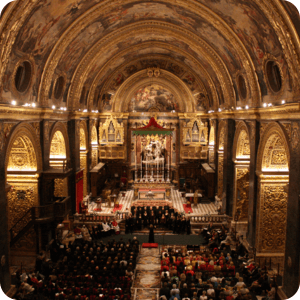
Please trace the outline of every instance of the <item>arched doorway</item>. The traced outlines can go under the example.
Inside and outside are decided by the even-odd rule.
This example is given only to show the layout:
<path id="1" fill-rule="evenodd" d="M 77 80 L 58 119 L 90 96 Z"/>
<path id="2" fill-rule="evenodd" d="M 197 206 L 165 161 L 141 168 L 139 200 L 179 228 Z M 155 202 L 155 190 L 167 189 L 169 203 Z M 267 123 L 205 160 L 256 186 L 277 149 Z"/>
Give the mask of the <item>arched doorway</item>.
<path id="1" fill-rule="evenodd" d="M 286 233 L 288 189 L 289 177 L 289 147 L 284 132 L 278 124 L 274 122 L 269 125 L 264 132 L 259 146 L 257 166 L 258 184 L 257 213 L 256 244 L 256 255 L 259 261 L 263 258 L 262 263 L 266 261 L 271 264 L 280 264 L 283 268 Z"/>
<path id="2" fill-rule="evenodd" d="M 232 214 L 235 218 L 237 231 L 244 236 L 246 236 L 248 225 L 248 214 L 249 192 L 249 179 L 250 157 L 250 148 L 249 135 L 247 127 L 245 123 L 241 121 L 237 125 L 234 141 L 233 147 L 234 175 L 234 193 L 233 210 Z"/>
<path id="3" fill-rule="evenodd" d="M 39 173 L 42 168 L 41 150 L 39 144 L 38 138 L 33 127 L 26 123 L 20 123 L 12 133 L 9 140 L 6 152 L 5 166 L 6 174 L 6 181 L 11 187 L 7 194 L 8 222 L 8 228 L 10 233 L 11 257 L 11 263 L 16 264 L 20 263 L 15 258 L 21 259 L 25 256 L 29 258 L 34 255 L 37 247 L 37 236 L 33 226 L 29 226 L 32 219 L 31 208 L 39 206 L 40 202 L 39 197 Z M 24 227 L 28 226 L 28 230 L 24 231 Z"/>
<path id="4" fill-rule="evenodd" d="M 210 165 L 214 165 L 215 163 L 215 132 L 216 128 L 215 127 L 215 120 L 210 120 L 210 125 L 209 142 L 208 150 L 209 152 L 209 163 Z"/>
<path id="5" fill-rule="evenodd" d="M 50 137 L 50 149 L 49 160 L 50 168 L 55 169 L 54 180 L 49 174 L 49 179 L 50 179 L 49 183 L 53 189 L 53 194 L 54 198 L 63 198 L 68 197 L 69 193 L 69 182 L 68 177 L 65 173 L 68 169 L 68 160 L 69 154 L 68 139 L 67 132 L 65 127 L 61 122 L 57 122 L 52 130 Z M 50 196 L 47 202 L 51 201 Z M 48 194 L 52 194 L 51 192 Z"/>
<path id="6" fill-rule="evenodd" d="M 80 168 L 83 169 L 83 196 L 84 198 L 87 194 L 87 173 L 88 169 L 87 156 L 88 151 L 87 146 L 88 145 L 87 138 L 87 132 L 86 123 L 83 121 L 81 121 L 80 124 Z"/>
<path id="7" fill-rule="evenodd" d="M 93 124 L 91 128 L 91 169 L 95 167 L 98 163 L 98 143 L 97 130 L 95 124 Z"/>

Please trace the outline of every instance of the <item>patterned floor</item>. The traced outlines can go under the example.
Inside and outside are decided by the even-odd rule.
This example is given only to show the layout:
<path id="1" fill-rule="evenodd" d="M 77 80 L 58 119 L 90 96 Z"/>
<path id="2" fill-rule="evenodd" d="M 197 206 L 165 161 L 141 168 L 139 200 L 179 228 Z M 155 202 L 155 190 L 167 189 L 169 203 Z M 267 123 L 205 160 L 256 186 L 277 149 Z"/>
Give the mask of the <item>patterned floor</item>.
<path id="1" fill-rule="evenodd" d="M 134 299 L 139 300 L 152 300 L 158 299 L 158 294 L 160 286 L 160 257 L 159 248 L 142 248 L 139 255 L 137 262 L 136 272 L 135 279 L 133 285 L 134 295 Z"/>

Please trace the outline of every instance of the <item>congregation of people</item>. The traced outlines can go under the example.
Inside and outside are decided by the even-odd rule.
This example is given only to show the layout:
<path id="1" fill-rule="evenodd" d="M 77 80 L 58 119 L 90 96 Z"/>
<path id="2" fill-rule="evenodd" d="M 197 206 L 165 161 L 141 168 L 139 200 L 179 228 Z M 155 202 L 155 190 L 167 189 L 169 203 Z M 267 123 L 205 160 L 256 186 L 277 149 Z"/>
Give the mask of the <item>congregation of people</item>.
<path id="1" fill-rule="evenodd" d="M 93 239 L 86 240 L 82 239 L 78 239 L 68 247 L 56 240 L 52 243 L 50 259 L 41 253 L 37 258 L 35 271 L 31 272 L 24 270 L 18 270 L 15 275 L 15 284 L 18 290 L 14 299 L 42 299 L 94 300 L 103 299 L 107 300 L 124 299 L 131 299 L 131 288 L 137 256 L 139 252 L 139 242 L 136 237 L 125 242 L 122 238 L 117 243 L 114 239 L 105 243 L 101 241 L 96 243 Z"/>
<path id="2" fill-rule="evenodd" d="M 131 208 L 131 214 L 126 217 L 125 222 L 125 233 L 131 233 L 135 231 L 140 230 L 147 228 L 151 225 L 167 229 L 173 231 L 173 233 L 182 234 L 191 234 L 191 229 L 190 218 L 178 212 L 172 208 L 159 206 L 160 207 L 152 206 L 141 206 L 137 207 L 133 206 Z"/>
<path id="3" fill-rule="evenodd" d="M 215 230 L 211 228 L 209 233 L 210 237 L 207 245 L 203 251 L 196 250 L 195 249 L 188 251 L 188 247 L 183 249 L 167 248 L 162 252 L 161 267 L 161 279 L 160 300 L 248 300 L 252 299 L 252 295 L 263 295 L 265 299 L 271 300 L 275 300 L 275 288 L 276 284 L 274 280 L 268 276 L 266 270 L 258 268 L 252 258 L 248 260 L 248 254 L 242 243 L 238 242 L 233 250 L 228 242 L 228 235 L 222 237 L 222 230 Z M 207 237 L 207 227 L 200 233 Z"/>

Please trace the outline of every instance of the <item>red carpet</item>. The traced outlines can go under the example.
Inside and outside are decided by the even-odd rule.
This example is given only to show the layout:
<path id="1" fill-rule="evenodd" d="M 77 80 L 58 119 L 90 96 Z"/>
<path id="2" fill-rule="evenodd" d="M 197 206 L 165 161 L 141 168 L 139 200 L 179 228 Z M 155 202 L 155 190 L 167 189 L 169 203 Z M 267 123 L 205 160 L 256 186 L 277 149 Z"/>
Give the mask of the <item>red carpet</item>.
<path id="1" fill-rule="evenodd" d="M 115 211 L 120 210 L 122 209 L 122 204 L 119 204 L 119 207 L 115 207 L 113 210 L 113 212 L 117 212 Z"/>
<path id="2" fill-rule="evenodd" d="M 187 204 L 183 204 L 183 207 L 185 211 L 185 213 L 190 213 L 188 212 L 193 213 L 193 211 L 191 207 L 187 207 Z"/>
<path id="3" fill-rule="evenodd" d="M 143 243 L 142 246 L 144 248 L 157 248 L 158 247 L 158 243 Z"/>

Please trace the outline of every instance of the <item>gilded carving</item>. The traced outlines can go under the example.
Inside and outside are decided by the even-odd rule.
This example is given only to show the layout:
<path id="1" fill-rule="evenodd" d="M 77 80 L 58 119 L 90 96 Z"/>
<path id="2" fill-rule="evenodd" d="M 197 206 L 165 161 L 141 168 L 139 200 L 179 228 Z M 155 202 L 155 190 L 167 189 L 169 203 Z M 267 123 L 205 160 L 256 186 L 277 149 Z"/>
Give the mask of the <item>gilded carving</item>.
<path id="1" fill-rule="evenodd" d="M 298 122 L 294 122 L 292 123 L 291 138 L 291 146 L 293 151 L 298 150 L 299 152 L 299 124 Z"/>
<path id="2" fill-rule="evenodd" d="M 237 144 L 237 149 L 236 158 L 243 158 L 250 159 L 250 145 L 248 133 L 247 134 L 246 130 L 241 130 L 241 132 L 240 132 Z"/>
<path id="3" fill-rule="evenodd" d="M 61 131 L 56 131 L 53 136 L 51 141 L 50 148 L 50 158 L 66 158 L 66 149 L 65 140 L 63 135 Z"/>
<path id="4" fill-rule="evenodd" d="M 184 125 L 183 130 L 183 139 L 182 141 L 184 145 L 197 146 L 203 145 L 207 145 L 208 141 L 208 131 L 207 122 L 202 122 L 201 118 L 196 118 L 191 119 L 188 123 Z"/>
<path id="5" fill-rule="evenodd" d="M 98 153 L 97 149 L 92 149 L 91 158 L 91 168 L 93 168 L 97 165 L 98 161 Z"/>
<path id="6" fill-rule="evenodd" d="M 274 133 L 269 137 L 265 146 L 262 159 L 263 159 L 262 164 L 262 169 L 265 170 L 288 170 L 288 160 L 286 152 L 285 145 L 282 140 L 280 135 L 278 133 Z"/>
<path id="7" fill-rule="evenodd" d="M 218 158 L 218 195 L 219 199 L 222 199 L 223 189 L 223 165 L 224 159 L 223 154 L 219 153 Z"/>
<path id="8" fill-rule="evenodd" d="M 270 123 L 261 122 L 260 125 L 260 136 L 261 138 L 265 130 L 269 124 Z"/>
<path id="9" fill-rule="evenodd" d="M 54 180 L 54 196 L 57 197 L 67 197 L 68 195 L 68 178 L 63 179 L 57 178 L 55 179 Z"/>
<path id="10" fill-rule="evenodd" d="M 86 196 L 87 194 L 87 158 L 86 153 L 81 153 L 80 156 L 80 168 L 83 169 L 84 169 L 83 172 L 83 196 Z"/>
<path id="11" fill-rule="evenodd" d="M 38 122 L 34 122 L 32 123 L 31 123 L 35 131 L 38 138 L 40 138 L 40 123 Z"/>
<path id="12" fill-rule="evenodd" d="M 82 128 L 80 128 L 80 150 L 86 150 L 86 141 L 85 130 Z"/>
<path id="13" fill-rule="evenodd" d="M 226 128 L 222 127 L 220 132 L 219 139 L 219 148 L 217 149 L 221 150 L 224 150 L 225 136 L 225 129 Z"/>
<path id="14" fill-rule="evenodd" d="M 123 123 L 119 123 L 116 119 L 116 117 L 111 116 L 106 119 L 105 123 L 100 123 L 99 130 L 99 143 L 103 144 L 112 145 L 123 145 L 124 143 L 124 128 Z"/>
<path id="15" fill-rule="evenodd" d="M 247 168 L 239 168 L 237 169 L 236 170 L 236 203 L 235 212 L 239 211 L 240 212 L 239 217 L 239 221 L 243 221 L 247 220 L 248 216 L 248 212 L 249 192 L 249 169 Z"/>
<path id="16" fill-rule="evenodd" d="M 256 122 L 254 121 L 249 121 L 247 122 L 250 128 L 250 138 L 252 142 L 253 140 L 253 143 L 256 135 Z"/>
<path id="17" fill-rule="evenodd" d="M 25 136 L 20 136 L 14 140 L 10 153 L 7 168 L 9 171 L 16 170 L 37 170 L 37 162 L 35 152 L 33 145 L 31 141 L 28 137 L 24 135 Z"/>
<path id="18" fill-rule="evenodd" d="M 49 140 L 49 121 L 45 121 L 44 124 L 44 138 L 47 143 Z"/>
<path id="19" fill-rule="evenodd" d="M 10 230 L 13 227 L 17 221 L 23 217 L 31 207 L 38 205 L 38 186 L 37 182 L 15 182 L 14 176 L 9 176 L 8 181 L 12 186 L 10 190 L 7 194 L 8 216 L 8 226 Z M 14 227 L 13 236 L 17 235 L 17 234 L 31 219 L 31 214 L 27 214 L 29 215 L 16 225 L 16 227 Z M 22 174 L 18 177 L 22 178 Z"/>
<path id="20" fill-rule="evenodd" d="M 260 209 L 259 230 L 259 250 L 267 252 L 283 252 L 285 248 L 286 225 L 287 203 L 287 194 L 284 190 L 285 184 L 274 184 L 270 183 L 268 184 L 264 183 L 261 187 Z"/>
<path id="21" fill-rule="evenodd" d="M 285 131 L 285 132 L 287 135 L 290 143 L 291 141 L 292 128 L 291 123 L 281 122 L 279 123 L 284 127 Z"/>
<path id="22" fill-rule="evenodd" d="M 97 131 L 96 126 L 92 126 L 91 133 L 91 144 L 96 145 L 98 144 L 97 133 Z"/>

